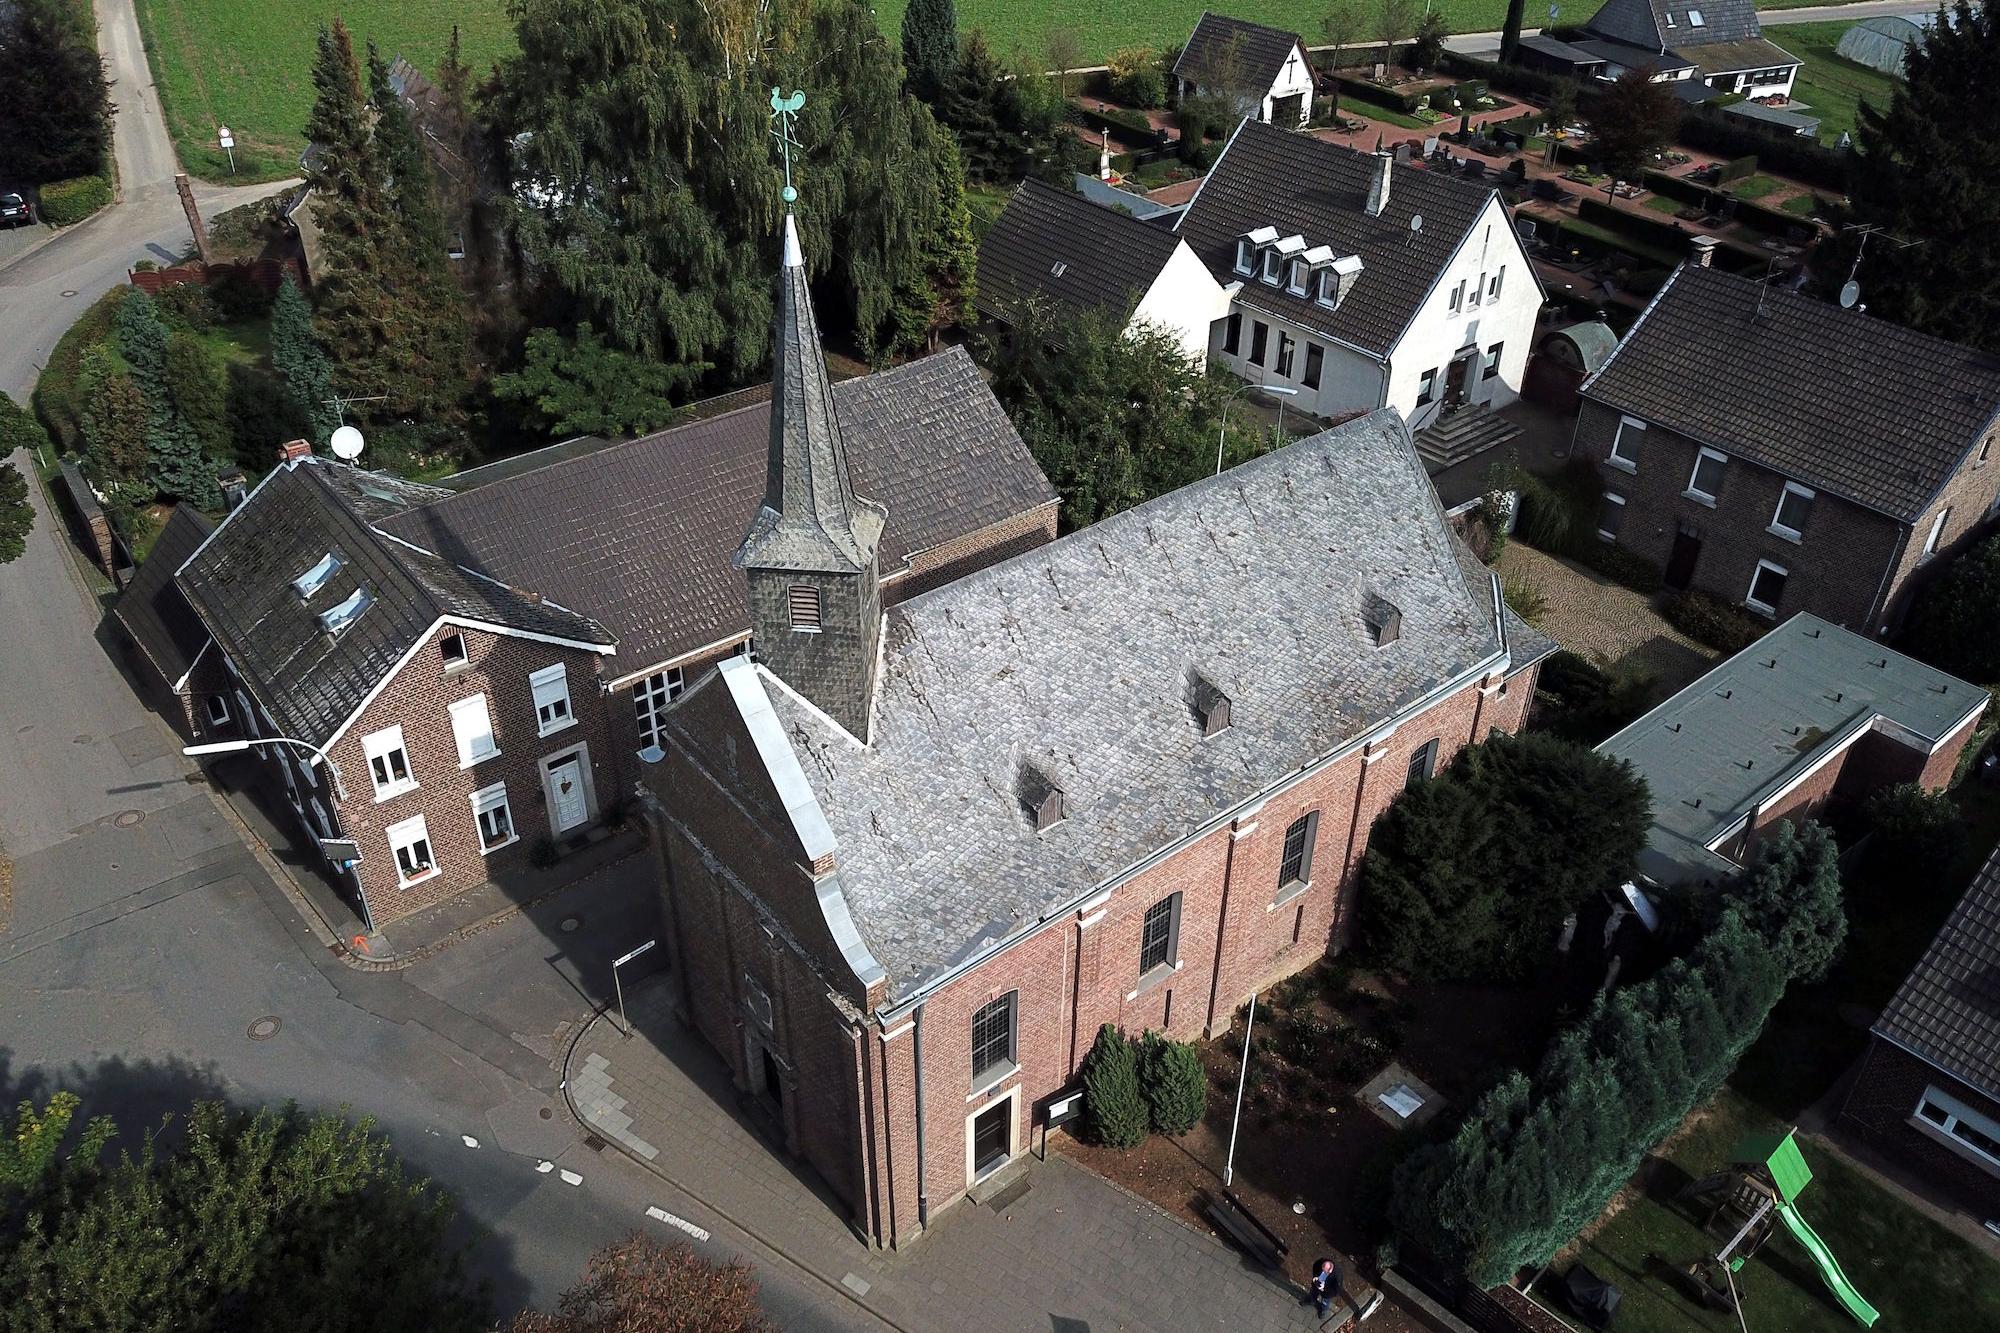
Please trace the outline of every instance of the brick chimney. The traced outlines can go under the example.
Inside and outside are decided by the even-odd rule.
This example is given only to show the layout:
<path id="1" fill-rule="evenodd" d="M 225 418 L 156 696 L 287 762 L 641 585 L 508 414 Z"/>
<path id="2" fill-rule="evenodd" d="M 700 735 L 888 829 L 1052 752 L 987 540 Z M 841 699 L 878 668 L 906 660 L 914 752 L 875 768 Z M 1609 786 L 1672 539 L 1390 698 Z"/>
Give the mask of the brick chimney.
<path id="1" fill-rule="evenodd" d="M 1379 144 L 1372 157 L 1372 174 L 1366 202 L 1366 213 L 1372 217 L 1381 217 L 1386 208 L 1391 194 L 1391 174 L 1394 156 L 1382 150 Z"/>
<path id="2" fill-rule="evenodd" d="M 1691 261 L 1695 267 L 1708 268 L 1712 266 L 1713 255 L 1718 243 L 1715 237 L 1704 235 L 1695 235 L 1691 241 Z"/>
<path id="3" fill-rule="evenodd" d="M 278 454 L 278 460 L 281 464 L 311 456 L 314 448 L 309 440 L 295 439 L 281 445 Z"/>

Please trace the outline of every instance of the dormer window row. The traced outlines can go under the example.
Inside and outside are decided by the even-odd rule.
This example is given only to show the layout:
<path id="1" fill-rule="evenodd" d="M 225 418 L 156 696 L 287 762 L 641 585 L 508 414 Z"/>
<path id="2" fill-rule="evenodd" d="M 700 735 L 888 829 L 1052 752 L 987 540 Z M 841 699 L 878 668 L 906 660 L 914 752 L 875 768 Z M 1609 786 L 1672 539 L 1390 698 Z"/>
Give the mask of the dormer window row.
<path id="1" fill-rule="evenodd" d="M 1238 236 L 1235 269 L 1238 274 L 1310 299 L 1327 308 L 1338 308 L 1364 267 L 1358 255 L 1339 256 L 1327 245 L 1309 246 L 1301 235 L 1279 236 L 1274 227 L 1265 226 Z"/>

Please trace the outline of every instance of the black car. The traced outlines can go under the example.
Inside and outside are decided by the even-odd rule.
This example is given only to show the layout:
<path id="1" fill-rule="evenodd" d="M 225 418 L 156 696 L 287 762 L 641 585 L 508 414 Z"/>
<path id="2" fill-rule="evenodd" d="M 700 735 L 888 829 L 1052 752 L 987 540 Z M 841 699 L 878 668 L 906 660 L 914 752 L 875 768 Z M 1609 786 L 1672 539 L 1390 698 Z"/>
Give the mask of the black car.
<path id="1" fill-rule="evenodd" d="M 31 205 L 18 193 L 0 194 L 0 222 L 10 229 L 35 222 Z"/>

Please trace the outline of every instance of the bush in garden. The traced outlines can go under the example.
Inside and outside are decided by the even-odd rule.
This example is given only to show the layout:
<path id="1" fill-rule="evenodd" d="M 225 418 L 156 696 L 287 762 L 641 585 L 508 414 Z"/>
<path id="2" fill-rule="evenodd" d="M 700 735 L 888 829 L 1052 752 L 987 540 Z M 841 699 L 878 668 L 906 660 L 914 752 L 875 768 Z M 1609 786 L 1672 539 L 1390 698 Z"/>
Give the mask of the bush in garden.
<path id="1" fill-rule="evenodd" d="M 43 185 L 38 192 L 39 205 L 36 213 L 44 223 L 54 226 L 68 226 L 82 221 L 111 204 L 114 194 L 110 182 L 102 175 L 90 175 Z"/>
<path id="2" fill-rule="evenodd" d="M 1673 626 L 1697 641 L 1724 653 L 1733 654 L 1755 642 L 1772 628 L 1770 623 L 1704 593 L 1689 590 L 1669 598 L 1662 608 L 1662 615 Z"/>
<path id="3" fill-rule="evenodd" d="M 1107 59 L 1113 100 L 1138 109 L 1154 109 L 1164 104 L 1166 93 L 1165 82 L 1157 56 L 1150 48 L 1132 47 L 1113 52 Z"/>
<path id="4" fill-rule="evenodd" d="M 2000 636 L 1992 628 L 2000 618 L 2000 535 L 1994 535 L 1951 559 L 1941 574 L 1924 586 L 1914 601 L 1902 644 L 1905 650 L 1946 671 L 1981 684 L 2000 682 Z"/>
<path id="5" fill-rule="evenodd" d="M 1863 810 L 1872 835 L 1866 855 L 1871 867 L 1879 871 L 1893 870 L 1913 881 L 1936 877 L 1950 868 L 1966 849 L 1969 839 L 1959 808 L 1946 794 L 1929 792 L 1914 783 L 1904 783 L 1881 789 L 1869 797 Z"/>
<path id="6" fill-rule="evenodd" d="M 1103 1025 L 1085 1062 L 1083 1073 L 1086 1124 L 1092 1141 L 1108 1147 L 1131 1148 L 1145 1140 L 1151 1118 L 1140 1086 L 1138 1053 L 1132 1044 L 1114 1025 Z"/>
<path id="7" fill-rule="evenodd" d="M 1199 1123 L 1206 1109 L 1207 1077 L 1195 1045 L 1171 1040 L 1158 1032 L 1147 1032 L 1141 1048 L 1141 1079 L 1153 1131 L 1173 1135 L 1185 1134 Z"/>

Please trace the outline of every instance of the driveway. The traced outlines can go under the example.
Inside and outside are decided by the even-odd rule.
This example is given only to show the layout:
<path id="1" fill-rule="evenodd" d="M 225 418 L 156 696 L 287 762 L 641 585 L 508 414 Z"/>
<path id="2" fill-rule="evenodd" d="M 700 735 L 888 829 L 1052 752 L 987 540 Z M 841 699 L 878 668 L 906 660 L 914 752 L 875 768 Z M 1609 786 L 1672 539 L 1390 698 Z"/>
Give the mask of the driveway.
<path id="1" fill-rule="evenodd" d="M 52 347 L 81 311 L 105 291 L 126 280 L 127 269 L 142 258 L 171 264 L 193 243 L 174 186 L 176 161 L 146 60 L 132 0 L 97 0 L 100 41 L 112 83 L 115 153 L 120 175 L 120 199 L 86 222 L 65 229 L 39 248 L 0 249 L 0 325 L 8 334 L 0 343 L 0 390 L 24 402 Z M 208 216 L 289 188 L 284 182 L 243 187 L 196 186 L 197 203 Z"/>

